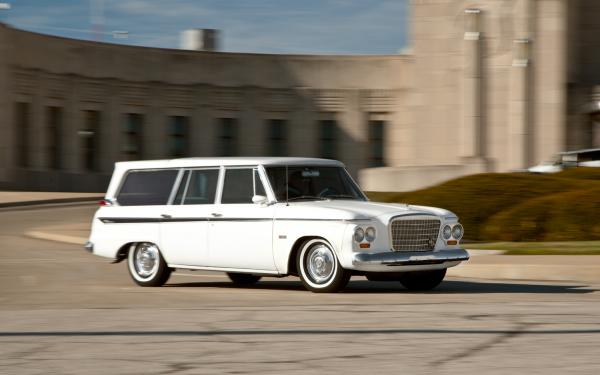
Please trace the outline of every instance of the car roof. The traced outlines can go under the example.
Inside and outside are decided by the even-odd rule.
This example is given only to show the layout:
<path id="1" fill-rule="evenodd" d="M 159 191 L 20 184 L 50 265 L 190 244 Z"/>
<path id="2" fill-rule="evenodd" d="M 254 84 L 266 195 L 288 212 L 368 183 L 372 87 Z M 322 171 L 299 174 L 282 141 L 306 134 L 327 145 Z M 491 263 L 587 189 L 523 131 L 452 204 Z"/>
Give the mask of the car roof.
<path id="1" fill-rule="evenodd" d="M 191 158 L 135 161 L 117 162 L 116 165 L 119 169 L 142 169 L 206 167 L 211 166 L 240 166 L 263 165 L 302 165 L 325 166 L 345 166 L 342 162 L 335 160 L 316 158 L 294 157 L 193 157 Z"/>

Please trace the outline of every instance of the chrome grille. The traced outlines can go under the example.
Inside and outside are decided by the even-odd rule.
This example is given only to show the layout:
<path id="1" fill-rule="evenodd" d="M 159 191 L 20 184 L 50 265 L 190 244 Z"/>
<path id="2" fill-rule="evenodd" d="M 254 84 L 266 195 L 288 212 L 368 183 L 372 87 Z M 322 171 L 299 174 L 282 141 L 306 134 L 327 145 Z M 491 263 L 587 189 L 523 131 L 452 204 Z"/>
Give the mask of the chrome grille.
<path id="1" fill-rule="evenodd" d="M 434 250 L 440 230 L 440 221 L 438 218 L 409 216 L 393 219 L 390 225 L 390 230 L 392 242 L 392 249 L 396 251 L 429 251 Z"/>

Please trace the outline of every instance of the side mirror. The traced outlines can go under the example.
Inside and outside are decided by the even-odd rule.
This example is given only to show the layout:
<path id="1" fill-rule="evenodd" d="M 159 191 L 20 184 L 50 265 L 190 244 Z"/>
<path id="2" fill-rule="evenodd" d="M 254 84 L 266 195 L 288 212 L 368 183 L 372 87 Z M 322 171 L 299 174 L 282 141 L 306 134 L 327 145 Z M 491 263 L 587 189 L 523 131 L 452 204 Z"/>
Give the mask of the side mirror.
<path id="1" fill-rule="evenodd" d="M 268 198 L 266 196 L 260 195 L 254 195 L 252 198 L 252 202 L 256 204 L 265 204 L 268 202 Z"/>

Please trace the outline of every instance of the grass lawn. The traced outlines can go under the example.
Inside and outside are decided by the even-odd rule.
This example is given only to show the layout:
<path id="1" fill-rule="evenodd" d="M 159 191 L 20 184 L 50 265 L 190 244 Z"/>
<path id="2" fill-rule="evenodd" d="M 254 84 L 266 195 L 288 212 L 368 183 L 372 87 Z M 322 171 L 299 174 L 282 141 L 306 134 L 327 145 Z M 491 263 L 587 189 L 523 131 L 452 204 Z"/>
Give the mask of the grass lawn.
<path id="1" fill-rule="evenodd" d="M 495 250 L 505 250 L 507 255 L 600 255 L 600 241 L 566 241 L 564 242 L 506 242 L 484 243 L 479 243 L 463 244 L 468 249 Z"/>

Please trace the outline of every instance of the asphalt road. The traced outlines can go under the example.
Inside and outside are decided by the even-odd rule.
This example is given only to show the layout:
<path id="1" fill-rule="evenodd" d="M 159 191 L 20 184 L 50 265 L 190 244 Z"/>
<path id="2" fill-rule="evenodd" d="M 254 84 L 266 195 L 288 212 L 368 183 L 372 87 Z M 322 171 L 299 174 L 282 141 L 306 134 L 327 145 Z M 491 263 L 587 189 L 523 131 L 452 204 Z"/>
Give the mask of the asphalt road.
<path id="1" fill-rule="evenodd" d="M 124 264 L 113 264 L 89 254 L 77 246 L 26 238 L 22 233 L 36 227 L 90 220 L 94 206 L 71 206 L 47 209 L 0 210 L 0 373 L 122 374 L 309 373 L 381 374 L 385 373 L 600 374 L 600 285 L 589 285 L 449 279 L 433 292 L 412 294 L 395 283 L 372 283 L 360 278 L 353 279 L 344 293 L 324 295 L 306 292 L 296 278 L 267 279 L 250 288 L 234 288 L 222 274 L 202 272 L 175 273 L 165 288 L 142 288 L 132 284 Z"/>

